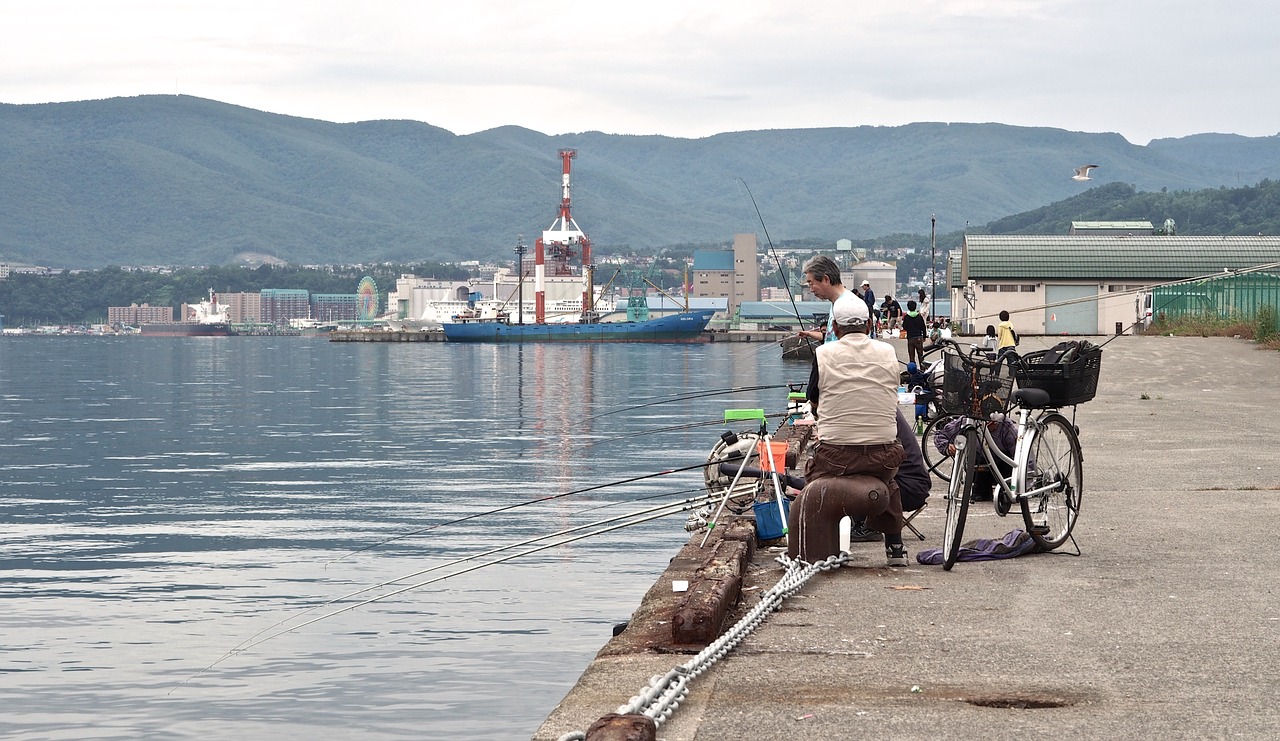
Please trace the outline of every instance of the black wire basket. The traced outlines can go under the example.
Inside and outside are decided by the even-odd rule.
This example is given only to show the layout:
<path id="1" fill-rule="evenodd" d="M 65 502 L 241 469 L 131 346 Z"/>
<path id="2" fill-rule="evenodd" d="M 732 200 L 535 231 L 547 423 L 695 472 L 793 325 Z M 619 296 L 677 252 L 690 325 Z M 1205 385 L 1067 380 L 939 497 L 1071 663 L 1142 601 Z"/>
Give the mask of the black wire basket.
<path id="1" fill-rule="evenodd" d="M 1008 362 L 980 360 L 956 353 L 945 354 L 943 390 L 940 404 L 946 413 L 962 414 L 987 419 L 994 413 L 1003 413 L 1007 410 L 1014 383 L 1014 372 Z"/>
<path id="2" fill-rule="evenodd" d="M 1093 399 L 1096 394 L 1100 372 L 1102 348 L 1085 343 L 1067 342 L 1046 350 L 1025 354 L 1017 366 L 1016 378 L 1019 388 L 1041 389 L 1049 394 L 1051 406 L 1069 406 L 1087 402 Z"/>

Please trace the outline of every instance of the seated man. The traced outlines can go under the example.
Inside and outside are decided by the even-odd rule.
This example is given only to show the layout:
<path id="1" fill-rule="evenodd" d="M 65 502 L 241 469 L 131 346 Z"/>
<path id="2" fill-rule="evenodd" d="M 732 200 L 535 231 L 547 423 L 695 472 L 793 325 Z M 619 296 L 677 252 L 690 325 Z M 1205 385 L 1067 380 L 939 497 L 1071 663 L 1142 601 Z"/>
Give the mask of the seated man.
<path id="1" fill-rule="evenodd" d="M 831 537 L 840 517 L 830 518 L 837 509 L 855 519 L 866 517 L 868 525 L 885 534 L 886 552 L 890 565 L 907 566 L 907 555 L 902 540 L 902 505 L 896 475 L 905 453 L 898 439 L 897 410 L 898 363 L 893 346 L 869 338 L 865 332 L 871 317 L 865 303 L 846 293 L 833 303 L 832 316 L 836 339 L 817 348 L 808 390 L 816 425 L 817 442 L 805 470 L 807 484 L 791 510 L 789 528 L 794 534 L 792 550 L 799 558 L 813 562 L 838 553 L 838 531 Z M 829 482 L 824 479 L 856 477 L 866 475 L 870 480 Z"/>

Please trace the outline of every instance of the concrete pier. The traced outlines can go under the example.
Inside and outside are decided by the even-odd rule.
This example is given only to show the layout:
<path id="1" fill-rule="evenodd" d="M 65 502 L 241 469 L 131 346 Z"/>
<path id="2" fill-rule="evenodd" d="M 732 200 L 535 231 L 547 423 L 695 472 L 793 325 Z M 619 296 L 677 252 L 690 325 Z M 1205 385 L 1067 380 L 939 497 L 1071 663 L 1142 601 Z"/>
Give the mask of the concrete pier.
<path id="1" fill-rule="evenodd" d="M 1280 727 L 1280 590 L 1276 586 L 1280 494 L 1280 355 L 1239 339 L 1124 336 L 1105 346 L 1098 396 L 1075 413 L 1084 450 L 1085 487 L 1076 535 L 1081 556 L 1057 552 L 989 562 L 959 562 L 951 572 L 914 562 L 919 549 L 941 546 L 944 508 L 940 483 L 916 522 L 928 540 L 908 539 L 911 567 L 887 568 L 882 543 L 853 543 L 852 566 L 817 575 L 728 656 L 693 681 L 689 697 L 655 736 L 670 741 L 873 738 L 918 739 L 956 738 L 1023 739 L 1029 735 L 1092 738 L 1274 737 Z M 533 738 L 541 741 L 586 728 L 645 688 L 650 679 L 688 660 L 697 649 L 655 645 L 630 628 L 608 643 Z M 781 573 L 776 548 L 760 548 L 743 575 L 741 600 L 725 623 L 730 626 Z M 964 539 L 1000 536 L 1023 525 L 1016 514 L 1000 519 L 986 503 L 971 506 Z M 689 554 L 682 551 L 636 611 L 638 620 L 671 594 L 671 580 L 688 578 Z M 1023 338 L 1023 352 L 1053 345 L 1053 338 Z"/>

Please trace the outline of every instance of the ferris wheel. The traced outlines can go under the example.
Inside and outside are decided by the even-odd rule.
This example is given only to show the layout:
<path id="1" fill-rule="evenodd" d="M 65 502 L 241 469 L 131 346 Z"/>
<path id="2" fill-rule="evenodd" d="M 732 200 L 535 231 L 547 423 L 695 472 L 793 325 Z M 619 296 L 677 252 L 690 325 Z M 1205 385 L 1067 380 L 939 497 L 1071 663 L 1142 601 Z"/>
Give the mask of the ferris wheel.
<path id="1" fill-rule="evenodd" d="M 377 317 L 378 303 L 378 296 L 376 282 L 370 276 L 365 276 L 360 281 L 357 292 L 357 318 L 361 321 L 369 321 Z"/>

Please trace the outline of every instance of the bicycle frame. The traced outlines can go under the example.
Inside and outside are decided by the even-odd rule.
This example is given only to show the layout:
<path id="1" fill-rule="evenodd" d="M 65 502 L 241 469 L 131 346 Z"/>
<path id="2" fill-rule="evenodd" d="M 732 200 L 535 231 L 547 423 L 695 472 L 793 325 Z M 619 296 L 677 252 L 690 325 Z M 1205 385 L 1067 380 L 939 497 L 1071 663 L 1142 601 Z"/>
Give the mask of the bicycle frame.
<path id="1" fill-rule="evenodd" d="M 1054 490 L 1058 484 L 1054 483 L 1027 490 L 1025 484 L 1029 467 L 1035 461 L 1028 461 L 1037 434 L 1040 429 L 1039 421 L 1048 411 L 1016 407 L 1018 421 L 1015 425 L 1017 432 L 1017 443 L 1012 457 L 1005 454 L 999 447 L 983 419 L 967 416 L 963 429 L 975 429 L 979 436 L 980 451 L 991 471 L 999 471 L 998 462 L 1002 462 L 1011 467 L 1009 476 L 997 475 L 991 476 L 998 484 L 1010 505 L 1022 499 L 1026 499 Z M 953 476 L 949 484 L 948 496 L 960 496 L 955 490 L 959 477 Z M 957 463 L 960 458 L 960 449 L 965 443 L 966 437 L 957 436 Z"/>

